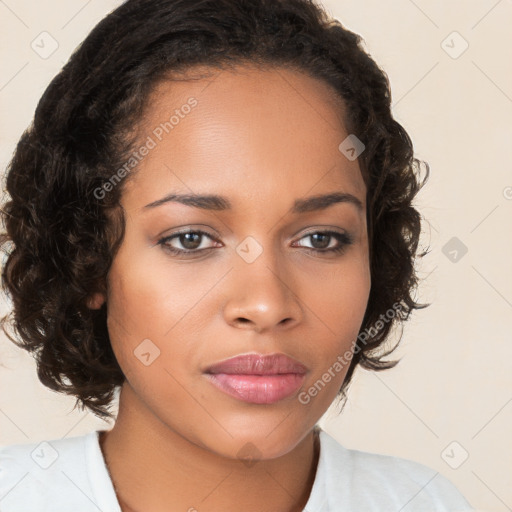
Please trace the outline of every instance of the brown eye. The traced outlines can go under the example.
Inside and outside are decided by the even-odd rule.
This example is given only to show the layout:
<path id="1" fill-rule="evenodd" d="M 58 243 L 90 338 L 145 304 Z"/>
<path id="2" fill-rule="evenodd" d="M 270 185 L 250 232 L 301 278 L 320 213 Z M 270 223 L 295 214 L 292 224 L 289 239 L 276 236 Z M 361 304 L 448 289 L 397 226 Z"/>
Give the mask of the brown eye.
<path id="1" fill-rule="evenodd" d="M 332 238 L 332 236 L 325 233 L 316 233 L 312 235 L 309 235 L 315 249 L 324 249 L 328 247 L 330 242 Z"/>
<path id="2" fill-rule="evenodd" d="M 304 236 L 301 240 L 306 239 L 311 239 L 311 246 L 309 247 L 301 245 L 298 247 L 303 247 L 314 252 L 321 253 L 340 253 L 349 245 L 353 243 L 353 239 L 349 234 L 332 231 L 319 231 L 311 233 Z"/>
<path id="3" fill-rule="evenodd" d="M 206 232 L 201 230 L 190 230 L 188 231 L 176 233 L 165 237 L 159 240 L 158 242 L 166 251 L 178 255 L 196 254 L 214 247 L 212 246 L 201 247 L 206 239 L 214 240 L 212 236 Z"/>
<path id="4" fill-rule="evenodd" d="M 180 235 L 179 235 L 178 239 L 182 245 L 185 249 L 192 250 L 197 249 L 200 245 L 201 239 L 203 235 L 196 233 L 185 233 Z"/>

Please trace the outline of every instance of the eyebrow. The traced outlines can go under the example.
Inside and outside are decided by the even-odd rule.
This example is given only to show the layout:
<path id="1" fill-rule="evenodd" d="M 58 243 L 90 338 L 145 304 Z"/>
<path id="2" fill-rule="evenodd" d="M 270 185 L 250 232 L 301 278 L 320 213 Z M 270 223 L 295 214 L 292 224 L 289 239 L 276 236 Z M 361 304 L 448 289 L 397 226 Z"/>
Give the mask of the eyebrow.
<path id="1" fill-rule="evenodd" d="M 217 195 L 181 194 L 176 194 L 172 193 L 160 199 L 145 205 L 145 209 L 154 208 L 170 202 L 176 202 L 193 207 L 201 209 L 218 211 L 229 210 L 232 208 L 231 202 L 225 197 Z M 326 209 L 332 205 L 339 203 L 347 203 L 355 205 L 359 211 L 363 211 L 363 207 L 362 203 L 358 198 L 351 194 L 339 192 L 323 194 L 295 200 L 291 212 L 297 214 Z"/>

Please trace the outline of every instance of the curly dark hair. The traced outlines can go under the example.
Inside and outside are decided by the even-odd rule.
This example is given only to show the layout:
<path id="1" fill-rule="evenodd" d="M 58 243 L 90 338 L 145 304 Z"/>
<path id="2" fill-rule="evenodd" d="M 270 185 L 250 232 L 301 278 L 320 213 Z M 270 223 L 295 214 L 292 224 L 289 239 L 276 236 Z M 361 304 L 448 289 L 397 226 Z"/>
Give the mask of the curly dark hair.
<path id="1" fill-rule="evenodd" d="M 124 236 L 124 217 L 120 202 L 123 186 L 129 176 L 105 195 L 96 192 L 112 178 L 113 170 L 122 167 L 138 141 L 134 128 L 141 119 L 150 94 L 159 81 L 172 80 L 172 74 L 191 70 L 194 65 L 220 69 L 246 63 L 286 67 L 300 71 L 329 84 L 346 105 L 346 128 L 366 145 L 358 160 L 367 189 L 367 216 L 372 286 L 361 330 L 369 330 L 397 303 L 396 315 L 362 344 L 360 338 L 339 395 L 344 397 L 356 365 L 375 371 L 390 368 L 398 362 L 383 359 L 397 346 L 383 347 L 393 325 L 406 320 L 413 309 L 425 308 L 411 297 L 418 283 L 415 267 L 422 218 L 411 202 L 428 177 L 428 163 L 424 180 L 420 180 L 422 162 L 413 156 L 412 140 L 391 114 L 391 96 L 388 78 L 362 46 L 361 37 L 343 27 L 339 21 L 331 18 L 315 0 L 127 0 L 97 24 L 45 90 L 36 109 L 33 121 L 20 138 L 6 174 L 6 189 L 10 197 L 1 210 L 5 229 L 0 244 L 6 255 L 2 270 L 2 288 L 12 298 L 13 310 L 0 321 L 8 337 L 18 346 L 34 354 L 39 379 L 47 388 L 75 396 L 77 404 L 104 419 L 115 417 L 109 410 L 116 388 L 126 380 L 111 348 L 107 324 L 107 303 L 99 309 L 88 308 L 88 298 L 95 293 L 107 293 L 107 273 Z M 7 324 L 15 331 L 16 337 L 7 332 Z"/>

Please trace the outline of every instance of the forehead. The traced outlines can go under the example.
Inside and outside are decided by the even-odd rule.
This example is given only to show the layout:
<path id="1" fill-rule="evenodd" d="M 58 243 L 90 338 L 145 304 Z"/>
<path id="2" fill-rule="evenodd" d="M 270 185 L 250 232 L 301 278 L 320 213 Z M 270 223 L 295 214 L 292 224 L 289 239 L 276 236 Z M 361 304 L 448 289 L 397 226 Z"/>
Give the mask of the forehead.
<path id="1" fill-rule="evenodd" d="M 172 190 L 197 193 L 213 192 L 243 197 L 245 202 L 256 194 L 275 199 L 278 190 L 280 196 L 292 194 L 296 197 L 336 189 L 362 196 L 365 188 L 357 161 L 350 161 L 339 151 L 339 145 L 349 134 L 344 122 L 345 110 L 343 102 L 329 85 L 299 71 L 283 68 L 267 68 L 245 66 L 234 69 L 197 68 L 192 72 L 160 82 L 149 97 L 143 119 L 139 127 L 139 140 L 143 143 L 151 138 L 153 147 L 137 166 L 131 181 L 139 202 L 145 204 Z"/>
<path id="2" fill-rule="evenodd" d="M 263 109 L 266 100 L 271 103 L 278 99 L 291 106 L 300 104 L 301 108 L 313 108 L 320 116 L 325 115 L 321 106 L 313 105 L 319 98 L 331 113 L 338 116 L 338 121 L 344 124 L 345 105 L 333 87 L 323 80 L 312 76 L 304 70 L 287 65 L 258 64 L 254 62 L 249 62 L 217 67 L 202 65 L 197 65 L 182 71 L 170 71 L 155 83 L 148 98 L 146 113 L 150 115 L 165 104 L 172 97 L 178 100 L 191 91 L 202 94 L 205 101 L 209 98 L 221 99 L 226 96 L 235 104 L 253 105 L 256 100 Z M 324 121 L 330 125 L 331 120 L 324 116 Z"/>

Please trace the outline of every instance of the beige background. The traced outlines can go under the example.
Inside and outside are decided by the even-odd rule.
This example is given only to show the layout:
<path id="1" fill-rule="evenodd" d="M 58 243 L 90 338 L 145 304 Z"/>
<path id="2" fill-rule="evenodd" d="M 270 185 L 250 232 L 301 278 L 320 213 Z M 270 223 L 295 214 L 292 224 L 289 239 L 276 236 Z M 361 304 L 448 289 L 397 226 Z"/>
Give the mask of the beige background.
<path id="1" fill-rule="evenodd" d="M 512 342 L 509 325 L 512 319 L 512 125 L 512 0 L 415 0 L 325 0 L 324 5 L 348 28 L 363 35 L 368 50 L 390 77 L 395 115 L 413 138 L 418 157 L 429 161 L 433 175 L 417 202 L 431 227 L 424 232 L 423 245 L 431 245 L 431 252 L 421 264 L 423 282 L 418 299 L 434 303 L 427 309 L 416 313 L 405 328 L 399 355 L 404 355 L 401 364 L 390 372 L 377 374 L 359 371 L 352 385 L 348 404 L 340 417 L 330 410 L 321 421 L 322 426 L 345 446 L 409 458 L 424 463 L 450 478 L 478 509 L 498 512 L 512 510 Z M 4 170 L 19 137 L 29 123 L 40 95 L 75 47 L 118 1 L 76 0 L 4 0 L 0 2 L 1 73 L 0 78 L 0 164 Z M 82 434 L 106 426 L 91 414 L 72 410 L 73 400 L 47 390 L 38 382 L 33 361 L 2 336 L 0 340 L 0 444 L 22 443 Z M 49 58 L 41 58 L 30 46 L 46 30 L 59 45 Z M 453 236 L 469 250 L 454 262 L 453 246 L 444 247 Z M 52 48 L 49 38 L 44 48 Z"/>

